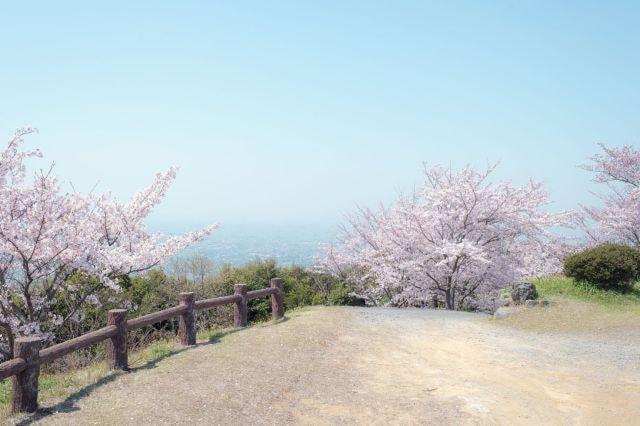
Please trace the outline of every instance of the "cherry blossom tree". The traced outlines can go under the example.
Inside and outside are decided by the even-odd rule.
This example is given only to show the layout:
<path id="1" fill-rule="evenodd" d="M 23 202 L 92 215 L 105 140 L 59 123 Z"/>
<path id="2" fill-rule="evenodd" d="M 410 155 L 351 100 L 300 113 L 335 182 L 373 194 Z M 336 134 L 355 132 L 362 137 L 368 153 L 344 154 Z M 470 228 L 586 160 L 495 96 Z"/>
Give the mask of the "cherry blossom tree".
<path id="1" fill-rule="evenodd" d="M 339 244 L 329 249 L 323 265 L 353 282 L 362 293 L 377 303 L 385 301 L 395 305 L 429 304 L 436 298 L 449 309 L 479 308 L 491 309 L 501 289 L 525 277 L 558 272 L 561 268 L 560 253 L 563 246 L 560 239 L 551 234 L 550 228 L 567 222 L 569 213 L 553 214 L 543 211 L 547 203 L 547 197 L 540 183 L 530 181 L 527 186 L 517 187 L 509 183 L 492 183 L 490 179 L 495 167 L 491 166 L 481 173 L 468 166 L 458 172 L 440 167 L 427 168 L 425 164 L 423 185 L 410 196 L 402 196 L 389 207 L 381 206 L 378 210 L 360 209 L 349 217 Z"/>
<path id="2" fill-rule="evenodd" d="M 601 143 L 602 152 L 590 158 L 591 163 L 585 166 L 585 169 L 595 173 L 595 181 L 604 184 L 610 189 L 609 194 L 601 195 L 603 207 L 583 207 L 585 213 L 581 221 L 582 228 L 587 232 L 593 242 L 613 241 L 640 247 L 640 152 L 629 145 L 618 148 L 610 148 Z"/>
<path id="3" fill-rule="evenodd" d="M 30 335 L 53 336 L 57 327 L 74 318 L 84 303 L 98 303 L 95 294 L 101 288 L 111 288 L 115 293 L 119 291 L 118 278 L 124 275 L 138 273 L 148 270 L 187 246 L 213 232 L 217 225 L 210 226 L 200 231 L 170 238 L 147 232 L 144 221 L 154 207 L 160 203 L 176 175 L 176 168 L 157 174 L 152 184 L 146 189 L 136 194 L 129 203 L 120 203 L 109 193 L 99 195 L 64 192 L 52 169 L 37 172 L 32 180 L 27 178 L 25 159 L 42 156 L 39 150 L 24 150 L 24 136 L 33 133 L 34 129 L 19 129 L 10 140 L 6 148 L 0 152 L 0 272 L 0 335 L 2 339 L 2 356 L 10 356 L 15 335 Z M 61 317 L 51 312 L 57 295 L 62 290 L 71 297 L 72 305 L 68 315 Z M 92 285 L 79 285 L 68 279 L 79 272 L 95 278 Z"/>

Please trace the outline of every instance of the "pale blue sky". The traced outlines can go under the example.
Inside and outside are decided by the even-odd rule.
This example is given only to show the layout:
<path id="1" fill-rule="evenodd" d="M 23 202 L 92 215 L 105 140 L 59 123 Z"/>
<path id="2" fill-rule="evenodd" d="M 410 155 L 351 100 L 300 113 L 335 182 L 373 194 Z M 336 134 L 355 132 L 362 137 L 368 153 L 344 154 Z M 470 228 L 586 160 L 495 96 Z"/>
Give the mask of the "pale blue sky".
<path id="1" fill-rule="evenodd" d="M 478 1 L 462 2 L 302 2 L 298 1 L 160 2 L 37 2 L 4 2 L 0 30 L 0 133 L 8 138 L 13 128 L 29 124 L 41 129 L 29 142 L 41 147 L 60 175 L 86 191 L 99 181 L 99 188 L 127 196 L 148 183 L 155 172 L 176 163 L 183 168 L 166 201 L 153 218 L 160 222 L 302 222 L 334 224 L 356 204 L 372 204 L 410 187 L 420 178 L 421 160 L 456 166 L 500 160 L 499 177 L 521 182 L 529 175 L 544 180 L 558 210 L 591 200 L 588 174 L 575 167 L 596 150 L 598 140 L 615 144 L 638 143 L 640 108 L 640 8 L 637 2 Z"/>

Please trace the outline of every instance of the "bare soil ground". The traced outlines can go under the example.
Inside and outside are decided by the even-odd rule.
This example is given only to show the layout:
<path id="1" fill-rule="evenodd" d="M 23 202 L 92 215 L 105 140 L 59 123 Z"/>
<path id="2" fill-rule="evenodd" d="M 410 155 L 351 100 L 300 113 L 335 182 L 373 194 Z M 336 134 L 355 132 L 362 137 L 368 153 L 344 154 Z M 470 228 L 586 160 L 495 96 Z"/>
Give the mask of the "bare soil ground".
<path id="1" fill-rule="evenodd" d="M 21 424 L 239 424 L 411 424 L 436 422 L 442 424 L 638 424 L 640 417 L 640 336 L 636 329 L 608 336 L 598 332 L 576 333 L 527 331 L 501 325 L 479 314 L 411 309 L 345 308 L 309 308 L 291 313 L 288 320 L 279 323 L 252 327 L 224 336 L 220 341 L 191 348 L 160 361 L 152 367 L 114 376 L 62 402 L 47 405 L 36 415 L 14 419 Z"/>

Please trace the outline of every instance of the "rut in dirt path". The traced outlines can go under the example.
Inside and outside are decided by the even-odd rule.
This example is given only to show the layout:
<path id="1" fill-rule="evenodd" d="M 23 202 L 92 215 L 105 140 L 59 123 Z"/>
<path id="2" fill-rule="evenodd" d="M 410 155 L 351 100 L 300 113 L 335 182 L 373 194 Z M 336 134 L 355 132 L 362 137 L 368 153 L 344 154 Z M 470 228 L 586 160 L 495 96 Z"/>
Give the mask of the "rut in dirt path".
<path id="1" fill-rule="evenodd" d="M 640 359 L 640 341 L 615 348 L 586 336 L 558 336 L 531 334 L 498 327 L 479 314 L 412 309 L 352 308 L 312 308 L 291 313 L 289 320 L 276 324 L 255 326 L 226 336 L 218 343 L 201 345 L 162 360 L 155 367 L 119 376 L 95 388 L 86 396 L 61 404 L 45 404 L 40 414 L 20 419 L 24 424 L 239 424 L 324 424 L 347 423 L 370 424 L 438 422 L 444 424 L 600 424 L 604 423 L 631 424 L 640 414 L 640 372 L 629 359 Z"/>

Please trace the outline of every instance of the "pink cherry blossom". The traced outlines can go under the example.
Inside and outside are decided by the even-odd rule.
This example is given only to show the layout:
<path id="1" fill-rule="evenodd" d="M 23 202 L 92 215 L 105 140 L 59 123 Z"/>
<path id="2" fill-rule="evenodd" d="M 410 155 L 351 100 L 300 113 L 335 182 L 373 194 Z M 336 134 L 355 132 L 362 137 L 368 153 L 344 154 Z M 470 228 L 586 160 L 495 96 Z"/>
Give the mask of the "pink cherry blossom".
<path id="1" fill-rule="evenodd" d="M 329 248 L 322 264 L 331 271 L 342 275 L 356 285 L 360 292 L 376 303 L 386 302 L 396 305 L 418 305 L 432 303 L 434 296 L 449 309 L 478 308 L 490 309 L 497 298 L 499 290 L 526 277 L 558 272 L 561 266 L 560 255 L 564 244 L 548 230 L 569 221 L 570 213 L 553 214 L 546 212 L 547 196 L 540 183 L 531 181 L 521 188 L 505 182 L 493 184 L 490 179 L 494 166 L 479 172 L 468 166 L 457 172 L 447 168 L 424 166 L 424 184 L 410 196 L 402 196 L 389 207 L 381 206 L 378 210 L 360 209 L 350 216 L 339 245 Z"/>
<path id="2" fill-rule="evenodd" d="M 585 214 L 580 223 L 594 243 L 606 241 L 611 241 L 640 247 L 640 152 L 629 145 L 618 148 L 610 148 L 601 144 L 603 152 L 591 158 L 591 163 L 583 167 L 595 173 L 595 181 L 606 184 L 609 189 L 609 193 L 601 196 L 603 205 L 599 207 L 583 207 Z"/>
<path id="3" fill-rule="evenodd" d="M 63 323 L 80 315 L 78 309 L 85 303 L 96 303 L 95 292 L 98 287 L 76 288 L 69 285 L 67 279 L 78 271 L 100 278 L 99 286 L 106 286 L 119 291 L 116 278 L 121 275 L 146 271 L 182 249 L 212 233 L 217 225 L 210 226 L 200 231 L 170 238 L 148 232 L 144 221 L 154 207 L 161 202 L 176 174 L 176 168 L 157 174 L 153 182 L 147 189 L 136 194 L 129 203 L 120 203 L 109 194 L 91 195 L 63 191 L 52 170 L 36 173 L 31 181 L 26 177 L 25 159 L 42 155 L 36 150 L 24 150 L 24 136 L 33 133 L 33 129 L 21 129 L 16 132 L 4 150 L 0 151 L 0 275 L 0 334 L 3 339 L 4 355 L 9 356 L 14 335 L 50 335 Z M 77 305 L 68 318 L 61 318 L 50 312 L 58 291 L 64 287 L 70 291 Z"/>

